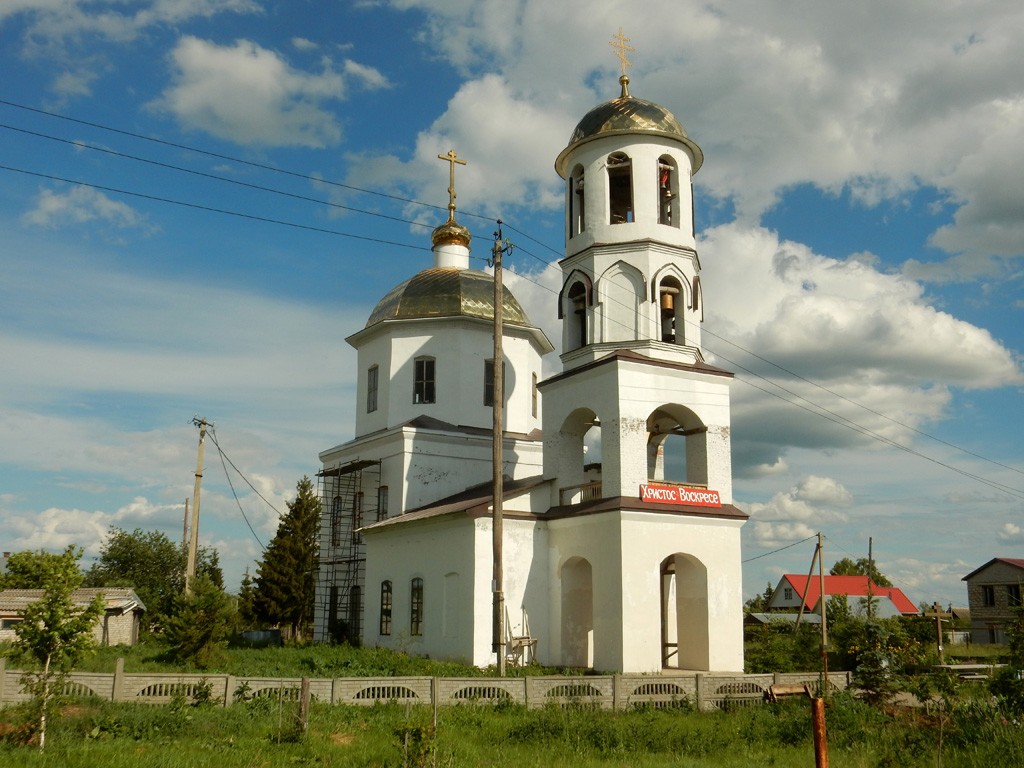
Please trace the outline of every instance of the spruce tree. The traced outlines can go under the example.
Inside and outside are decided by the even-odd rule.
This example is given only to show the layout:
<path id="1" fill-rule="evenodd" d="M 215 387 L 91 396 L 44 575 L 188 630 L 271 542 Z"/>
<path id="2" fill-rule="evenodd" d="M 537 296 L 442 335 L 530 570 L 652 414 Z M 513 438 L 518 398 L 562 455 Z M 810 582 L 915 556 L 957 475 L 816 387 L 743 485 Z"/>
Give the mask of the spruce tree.
<path id="1" fill-rule="evenodd" d="M 267 548 L 258 566 L 253 604 L 256 616 L 263 622 L 281 627 L 289 637 L 299 639 L 307 634 L 312 625 L 321 504 L 307 475 L 297 483 L 297 497 L 288 504 L 288 512 L 281 518 L 277 532 Z"/>

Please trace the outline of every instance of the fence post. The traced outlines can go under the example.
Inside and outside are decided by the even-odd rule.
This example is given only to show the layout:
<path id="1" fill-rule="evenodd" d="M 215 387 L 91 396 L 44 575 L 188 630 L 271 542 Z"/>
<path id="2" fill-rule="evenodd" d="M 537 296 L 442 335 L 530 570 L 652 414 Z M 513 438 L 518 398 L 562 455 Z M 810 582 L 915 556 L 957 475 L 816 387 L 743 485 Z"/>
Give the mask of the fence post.
<path id="1" fill-rule="evenodd" d="M 701 672 L 696 675 L 696 693 L 697 711 L 704 711 L 704 676 Z"/>
<path id="2" fill-rule="evenodd" d="M 111 700 L 115 702 L 122 700 L 123 696 L 124 680 L 124 657 L 118 657 L 116 661 L 112 687 Z"/>
<path id="3" fill-rule="evenodd" d="M 223 701 L 223 706 L 226 708 L 233 702 L 234 698 L 233 694 L 237 686 L 237 678 L 232 675 L 225 675 L 225 691 Z"/>
<path id="4" fill-rule="evenodd" d="M 0 705 L 4 704 L 4 685 L 6 677 L 6 657 L 0 656 Z"/>

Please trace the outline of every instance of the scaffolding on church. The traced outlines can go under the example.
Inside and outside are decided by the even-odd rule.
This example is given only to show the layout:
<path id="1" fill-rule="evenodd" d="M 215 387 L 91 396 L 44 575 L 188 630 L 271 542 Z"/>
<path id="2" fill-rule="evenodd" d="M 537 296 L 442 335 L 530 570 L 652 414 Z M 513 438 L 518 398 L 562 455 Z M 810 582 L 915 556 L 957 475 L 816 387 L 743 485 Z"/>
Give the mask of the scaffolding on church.
<path id="1" fill-rule="evenodd" d="M 355 460 L 337 467 L 326 468 L 318 472 L 318 493 L 322 503 L 323 515 L 321 524 L 315 612 L 316 618 L 315 640 L 319 642 L 347 642 L 357 646 L 361 637 L 365 580 L 365 551 L 362 534 L 358 530 L 366 523 L 379 519 L 381 465 L 379 460 Z"/>

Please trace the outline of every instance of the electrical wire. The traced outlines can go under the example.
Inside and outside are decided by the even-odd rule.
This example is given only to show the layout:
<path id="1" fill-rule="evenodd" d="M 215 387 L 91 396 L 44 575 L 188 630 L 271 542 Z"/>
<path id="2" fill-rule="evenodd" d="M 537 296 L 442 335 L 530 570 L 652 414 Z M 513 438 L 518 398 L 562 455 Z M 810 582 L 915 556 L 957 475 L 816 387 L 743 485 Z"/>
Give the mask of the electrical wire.
<path id="1" fill-rule="evenodd" d="M 775 392 L 741 379 L 747 385 L 835 423 L 1007 493 L 1024 498 L 1024 491 L 989 480 L 941 461 L 877 433 L 805 397 L 713 350 L 708 349 L 726 362 L 808 404 L 808 408 Z M 439 210 L 444 208 L 412 199 L 357 187 L 201 149 L 47 111 L 0 99 L 0 104 L 174 148 L 328 185 Z M 230 216 L 399 247 L 428 250 L 423 247 L 286 221 L 156 196 L 0 165 L 0 169 L 101 190 Z M 307 202 L 312 202 L 415 226 L 429 226 L 420 222 L 343 205 L 157 161 L 0 123 L 0 127 L 49 140 L 62 142 L 123 158 Z M 892 423 L 983 461 L 1022 474 L 1022 470 L 988 458 L 899 421 L 753 352 L 705 327 L 703 332 L 795 378 Z M 521 235 L 556 255 L 558 251 L 510 224 L 506 224 L 508 229 Z M 520 278 L 553 294 L 557 292 L 521 273 L 513 272 Z M 527 248 L 516 247 L 546 267 L 551 264 Z M 464 215 L 482 218 L 488 217 L 463 211 Z"/>
<path id="2" fill-rule="evenodd" d="M 231 466 L 253 491 L 262 500 L 281 517 L 281 513 L 261 494 L 229 458 L 223 450 L 218 442 L 214 428 L 212 424 L 208 424 L 208 433 L 219 454 L 225 475 L 239 510 L 247 526 L 259 545 L 262 551 L 266 552 L 266 547 L 253 527 L 243 508 L 228 471 L 225 462 Z"/>

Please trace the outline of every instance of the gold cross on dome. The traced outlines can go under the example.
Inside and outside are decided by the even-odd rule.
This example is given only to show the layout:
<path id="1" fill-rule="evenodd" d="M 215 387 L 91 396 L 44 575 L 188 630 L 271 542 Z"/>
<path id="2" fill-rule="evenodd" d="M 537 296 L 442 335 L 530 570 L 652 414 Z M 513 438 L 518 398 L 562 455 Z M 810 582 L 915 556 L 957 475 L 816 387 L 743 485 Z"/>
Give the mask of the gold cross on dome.
<path id="1" fill-rule="evenodd" d="M 458 158 L 454 149 L 450 149 L 448 153 L 444 155 L 439 154 L 437 158 L 450 163 L 450 179 L 448 191 L 450 198 L 448 207 L 449 213 L 449 220 L 454 220 L 454 214 L 456 207 L 455 202 L 456 198 L 455 185 L 455 164 L 465 165 L 468 163 L 463 159 Z"/>
<path id="2" fill-rule="evenodd" d="M 636 52 L 636 49 L 629 45 L 631 39 L 624 35 L 622 27 L 620 27 L 618 33 L 614 35 L 610 44 L 615 50 L 615 54 L 620 62 L 622 75 L 628 75 L 627 70 L 631 63 L 627 57 L 627 53 Z"/>

